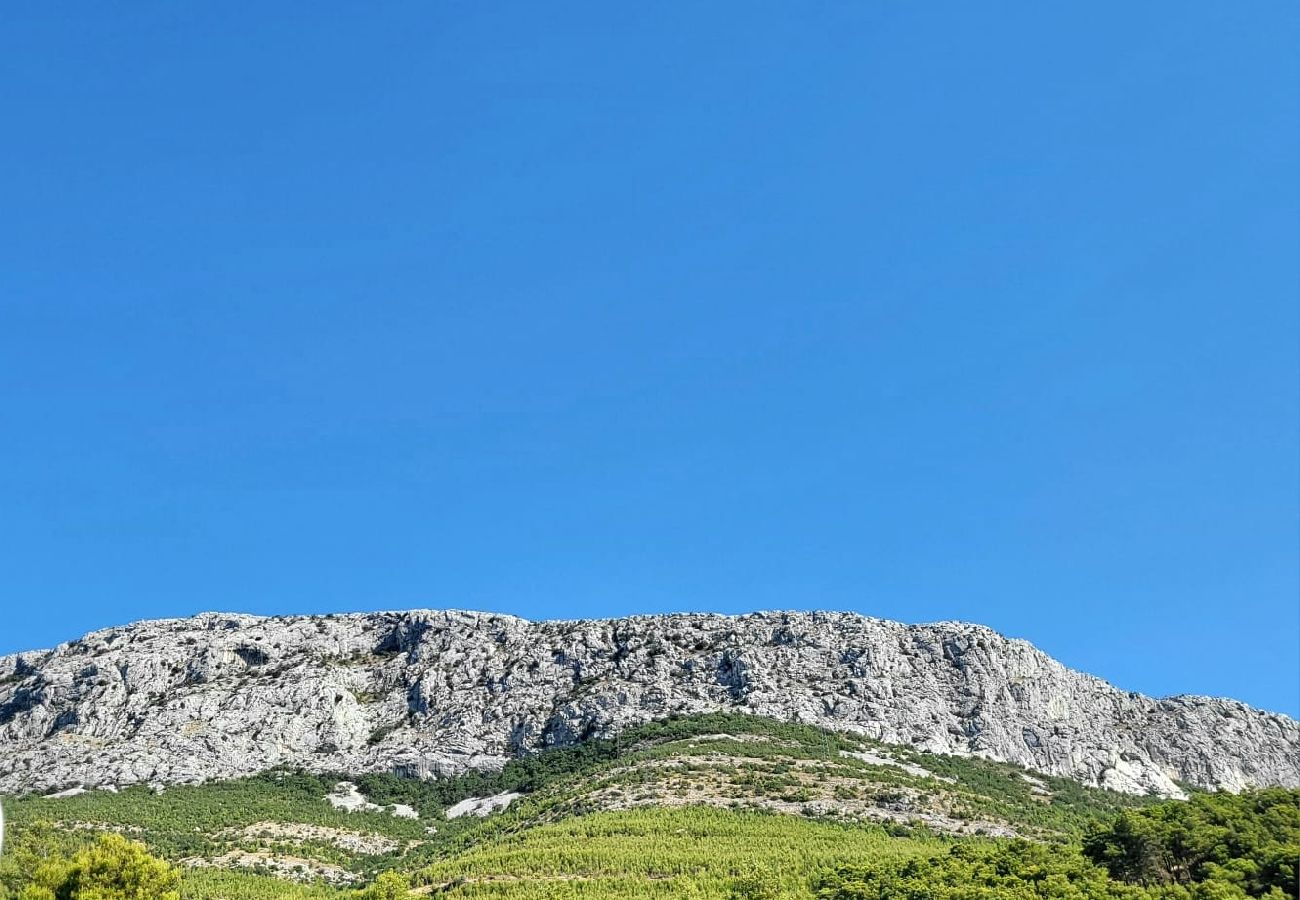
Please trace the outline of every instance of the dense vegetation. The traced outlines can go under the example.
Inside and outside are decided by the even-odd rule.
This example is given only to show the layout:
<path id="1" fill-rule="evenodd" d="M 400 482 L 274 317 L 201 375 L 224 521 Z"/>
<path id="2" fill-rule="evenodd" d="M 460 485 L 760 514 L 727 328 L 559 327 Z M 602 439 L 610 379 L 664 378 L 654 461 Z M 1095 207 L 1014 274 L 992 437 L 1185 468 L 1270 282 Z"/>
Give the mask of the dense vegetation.
<path id="1" fill-rule="evenodd" d="M 1083 841 L 1083 853 L 1093 862 L 1105 867 L 1113 878 L 1149 886 L 1214 884 L 1233 887 L 1254 898 L 1276 891 L 1294 893 L 1300 852 L 1300 792 L 1272 789 L 1242 795 L 1199 795 L 1184 803 L 1168 803 L 1119 815 L 1109 826 L 1092 830 Z"/>
<path id="2" fill-rule="evenodd" d="M 519 830 L 503 830 L 416 874 L 417 883 L 433 887 L 436 897 L 511 900 L 590 898 L 629 900 L 636 898 L 722 898 L 751 873 L 760 873 L 785 895 L 797 896 L 817 871 L 836 862 L 919 857 L 946 848 L 947 841 L 930 835 L 896 838 L 879 826 L 821 822 L 788 815 L 696 807 L 665 809 L 652 807 L 614 812 L 601 812 Z"/>
<path id="3" fill-rule="evenodd" d="M 173 867 L 149 854 L 144 846 L 115 834 L 103 834 L 89 844 L 68 855 L 48 851 L 53 847 L 25 842 L 6 862 L 0 873 L 0 897 L 14 896 L 21 900 L 179 900 L 180 875 Z"/>
<path id="4" fill-rule="evenodd" d="M 1019 840 L 987 843 L 965 842 L 929 859 L 873 861 L 865 865 L 843 865 L 814 879 L 814 896 L 819 900 L 1019 900 L 1083 900 L 1088 897 L 1121 900 L 1234 900 L 1296 897 L 1300 862 L 1300 791 L 1273 789 L 1241 795 L 1200 795 L 1187 802 L 1170 802 L 1120 814 L 1107 824 L 1095 827 L 1080 845 L 1049 847 Z"/>
<path id="5" fill-rule="evenodd" d="M 932 755 L 803 726 L 733 715 L 707 715 L 656 723 L 627 731 L 617 740 L 595 740 L 513 761 L 500 771 L 425 782 L 378 774 L 351 778 L 375 804 L 405 803 L 419 811 L 420 820 L 398 818 L 386 811 L 343 812 L 323 800 L 341 776 L 284 772 L 157 793 L 143 787 L 64 798 L 24 798 L 11 804 L 12 840 L 0 865 L 0 900 L 172 900 L 383 900 L 420 895 L 506 900 L 600 898 L 714 898 L 718 900 L 959 900 L 1104 897 L 1119 900 L 1229 900 L 1296 897 L 1296 862 L 1300 855 L 1300 791 L 1270 790 L 1244 795 L 1198 795 L 1188 802 L 1163 803 L 1106 792 L 985 760 Z M 461 800 L 508 792 L 523 794 L 509 809 L 486 818 L 445 819 L 444 810 Z"/>

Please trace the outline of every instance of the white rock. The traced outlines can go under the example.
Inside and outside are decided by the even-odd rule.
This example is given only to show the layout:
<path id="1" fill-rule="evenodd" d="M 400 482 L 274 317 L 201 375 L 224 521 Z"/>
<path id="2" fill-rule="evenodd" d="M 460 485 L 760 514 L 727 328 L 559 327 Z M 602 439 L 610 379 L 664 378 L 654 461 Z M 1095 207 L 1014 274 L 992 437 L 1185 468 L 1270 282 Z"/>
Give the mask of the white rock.
<path id="1" fill-rule="evenodd" d="M 445 813 L 446 818 L 453 819 L 468 815 L 480 817 L 485 817 L 497 811 L 506 809 L 521 794 L 508 792 L 482 798 L 470 798 L 459 802 L 448 808 Z"/>
<path id="2" fill-rule="evenodd" d="M 246 775 L 285 765 L 320 772 L 395 772 L 426 778 L 499 767 L 511 757 L 679 713 L 732 711 L 821 725 L 923 750 L 988 757 L 1118 790 L 1179 796 L 1179 782 L 1236 791 L 1254 785 L 1300 786 L 1300 722 L 1233 701 L 1189 696 L 1155 700 L 1067 669 L 1031 646 L 976 625 L 948 622 L 916 626 L 842 613 L 681 614 L 611 620 L 533 623 L 513 617 L 452 611 L 415 611 L 334 616 L 269 618 L 220 614 L 147 622 L 93 633 L 54 649 L 0 657 L 0 793 L 46 792 L 74 785 L 175 784 Z"/>
<path id="3" fill-rule="evenodd" d="M 331 806 L 348 812 L 365 811 L 379 811 L 383 808 L 369 801 L 352 782 L 345 781 L 337 783 L 333 791 L 324 798 Z"/>

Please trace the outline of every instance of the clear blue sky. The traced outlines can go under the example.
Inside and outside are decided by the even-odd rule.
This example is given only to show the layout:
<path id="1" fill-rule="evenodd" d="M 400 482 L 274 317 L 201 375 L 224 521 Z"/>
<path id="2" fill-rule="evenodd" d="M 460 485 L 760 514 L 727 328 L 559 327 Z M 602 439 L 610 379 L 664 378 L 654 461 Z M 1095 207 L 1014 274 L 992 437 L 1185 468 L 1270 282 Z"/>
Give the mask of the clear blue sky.
<path id="1" fill-rule="evenodd" d="M 218 609 L 273 613 L 453 606 L 556 618 L 694 609 L 836 608 L 910 621 L 961 619 L 987 623 L 1130 690 L 1222 694 L 1297 714 L 1300 583 L 1300 233 L 1300 6 L 1280 0 L 1178 3 L 405 3 L 230 7 L 180 3 L 26 5 L 8 10 L 0 41 L 0 379 L 0 603 L 0 652 L 44 646 L 122 621 Z"/>

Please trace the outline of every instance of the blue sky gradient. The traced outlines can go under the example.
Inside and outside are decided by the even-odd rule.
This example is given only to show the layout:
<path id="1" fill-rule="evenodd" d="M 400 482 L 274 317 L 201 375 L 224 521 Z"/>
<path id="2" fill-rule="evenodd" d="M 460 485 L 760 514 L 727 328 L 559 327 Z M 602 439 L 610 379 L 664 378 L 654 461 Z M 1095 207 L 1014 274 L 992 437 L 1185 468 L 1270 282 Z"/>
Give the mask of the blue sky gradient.
<path id="1" fill-rule="evenodd" d="M 15 8 L 0 33 L 0 197 L 0 603 L 0 653 L 49 645 L 113 623 L 214 609 L 274 613 L 455 606 L 541 617 L 607 616 L 675 610 L 844 609 L 908 621 L 979 620 L 1131 690 L 1229 695 L 1293 715 L 1300 711 L 1300 233 L 1300 8 L 1292 3 L 1099 3 L 331 4 L 231 8 L 159 3 Z"/>

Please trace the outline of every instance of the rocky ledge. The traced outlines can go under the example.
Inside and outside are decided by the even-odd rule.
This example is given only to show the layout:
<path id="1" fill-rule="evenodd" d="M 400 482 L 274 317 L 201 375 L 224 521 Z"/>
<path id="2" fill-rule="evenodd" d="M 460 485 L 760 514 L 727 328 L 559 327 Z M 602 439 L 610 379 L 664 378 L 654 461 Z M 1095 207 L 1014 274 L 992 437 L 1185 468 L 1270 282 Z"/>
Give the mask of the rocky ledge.
<path id="1" fill-rule="evenodd" d="M 968 623 L 909 625 L 844 613 L 683 614 L 594 621 L 533 622 L 506 616 L 454 611 L 408 612 L 273 618 L 220 614 L 147 622 L 100 631 L 53 649 L 0 657 L 0 792 L 19 793 L 135 783 L 169 784 L 245 775 L 278 766 L 351 773 L 386 770 L 422 777 L 500 766 L 507 758 L 675 714 L 730 710 L 854 731 L 880 740 L 943 753 L 976 754 L 1122 791 L 1180 796 L 1180 783 L 1233 791 L 1256 785 L 1300 786 L 1300 722 L 1229 700 L 1185 696 L 1154 700 L 1062 666 L 1029 644 Z"/>

